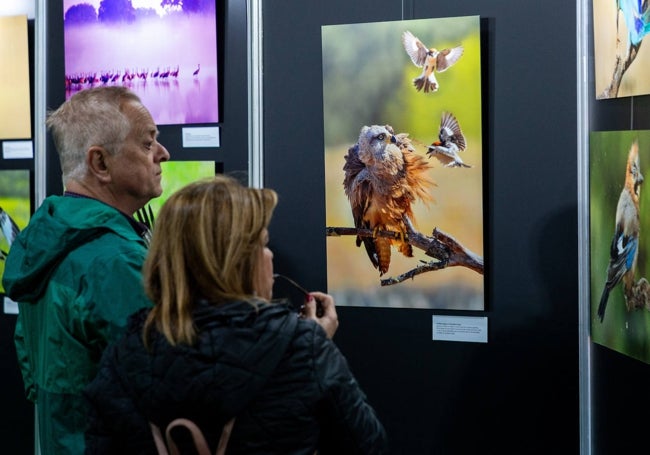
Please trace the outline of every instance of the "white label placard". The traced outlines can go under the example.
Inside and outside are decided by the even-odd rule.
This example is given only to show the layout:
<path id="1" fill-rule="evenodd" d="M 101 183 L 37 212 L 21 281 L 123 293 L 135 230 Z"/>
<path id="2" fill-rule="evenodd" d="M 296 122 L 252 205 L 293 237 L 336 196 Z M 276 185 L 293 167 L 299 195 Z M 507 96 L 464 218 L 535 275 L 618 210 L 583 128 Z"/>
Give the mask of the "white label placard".
<path id="1" fill-rule="evenodd" d="M 487 317 L 457 316 L 432 315 L 432 340 L 487 343 L 487 328 L 488 322 Z"/>
<path id="2" fill-rule="evenodd" d="M 19 313 L 18 304 L 9 298 L 5 296 L 4 299 L 4 313 L 7 314 L 17 314 Z"/>
<path id="3" fill-rule="evenodd" d="M 4 159 L 10 159 L 33 158 L 33 148 L 32 141 L 4 141 L 2 144 L 2 151 Z"/>
<path id="4" fill-rule="evenodd" d="M 182 142 L 184 148 L 201 147 L 220 147 L 220 135 L 219 127 L 186 127 L 182 129 Z"/>

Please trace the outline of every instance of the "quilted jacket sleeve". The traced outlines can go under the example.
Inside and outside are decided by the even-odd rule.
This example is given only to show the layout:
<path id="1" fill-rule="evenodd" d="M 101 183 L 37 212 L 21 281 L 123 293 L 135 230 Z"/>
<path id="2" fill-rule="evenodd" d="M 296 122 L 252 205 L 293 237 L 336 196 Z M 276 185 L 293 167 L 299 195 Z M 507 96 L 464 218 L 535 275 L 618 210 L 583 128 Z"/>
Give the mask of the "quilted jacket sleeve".
<path id="1" fill-rule="evenodd" d="M 389 452 L 386 433 L 374 410 L 367 401 L 364 394 L 350 370 L 345 358 L 332 341 L 327 338 L 319 326 L 314 329 L 314 346 L 316 374 L 323 393 L 324 398 L 321 404 L 321 435 L 319 446 L 321 455 L 342 453 L 355 454 L 366 454 L 381 455 Z"/>
<path id="2" fill-rule="evenodd" d="M 116 355 L 117 350 L 115 345 L 110 345 L 105 352 L 101 364 L 100 369 L 96 377 L 85 390 L 84 394 L 89 404 L 88 417 L 88 424 L 85 437 L 86 443 L 86 453 L 95 455 L 110 454 L 157 454 L 154 444 L 148 421 L 140 414 L 128 392 L 124 387 L 115 369 L 115 365 L 119 360 Z"/>

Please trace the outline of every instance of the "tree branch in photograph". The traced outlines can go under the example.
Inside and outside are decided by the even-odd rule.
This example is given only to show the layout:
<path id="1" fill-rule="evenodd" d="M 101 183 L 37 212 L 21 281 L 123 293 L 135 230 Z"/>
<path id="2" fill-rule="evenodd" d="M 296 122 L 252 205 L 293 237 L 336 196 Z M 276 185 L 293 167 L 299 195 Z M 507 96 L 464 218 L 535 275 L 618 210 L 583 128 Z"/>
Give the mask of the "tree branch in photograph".
<path id="1" fill-rule="evenodd" d="M 628 311 L 635 309 L 644 309 L 650 311 L 650 284 L 646 278 L 640 278 L 634 285 L 626 296 L 626 303 Z"/>
<path id="2" fill-rule="evenodd" d="M 623 76 L 638 54 L 641 43 L 635 46 L 630 44 L 628 48 L 624 59 L 621 55 L 616 55 L 616 62 L 611 81 L 608 87 L 603 90 L 597 97 L 597 99 L 608 99 L 617 97 L 620 86 Z"/>
<path id="3" fill-rule="evenodd" d="M 426 255 L 435 259 L 436 261 L 424 262 L 413 269 L 401 275 L 381 280 L 381 285 L 385 286 L 400 283 L 408 279 L 412 279 L 419 274 L 455 266 L 460 266 L 468 268 L 480 274 L 484 274 L 484 265 L 483 258 L 469 250 L 451 236 L 438 229 L 434 228 L 431 236 L 427 236 L 415 230 L 409 218 L 404 215 L 404 220 L 407 230 L 405 241 L 414 247 L 423 251 Z M 382 237 L 394 239 L 401 239 L 402 233 L 392 231 L 375 231 L 371 229 L 340 227 L 326 227 L 326 236 L 332 236 L 353 235 L 363 237 Z"/>

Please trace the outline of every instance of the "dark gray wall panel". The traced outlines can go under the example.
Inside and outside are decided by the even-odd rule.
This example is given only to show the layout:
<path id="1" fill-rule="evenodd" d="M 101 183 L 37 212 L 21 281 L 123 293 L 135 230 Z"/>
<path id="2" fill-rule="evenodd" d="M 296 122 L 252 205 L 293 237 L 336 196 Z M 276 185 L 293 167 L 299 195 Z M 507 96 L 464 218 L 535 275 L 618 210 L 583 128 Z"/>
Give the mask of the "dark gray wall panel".
<path id="1" fill-rule="evenodd" d="M 277 270 L 291 275 L 311 289 L 326 288 L 321 52 L 320 25 L 472 15 L 481 15 L 483 61 L 486 264 L 486 312 L 490 324 L 488 345 L 431 341 L 431 310 L 339 307 L 341 325 L 335 339 L 387 428 L 395 454 L 538 453 L 577 453 L 579 445 L 578 356 L 576 89 L 575 7 L 559 0 L 547 2 L 477 1 L 342 1 L 268 0 L 264 1 L 265 185 L 279 190 L 280 203 L 270 231 Z"/>

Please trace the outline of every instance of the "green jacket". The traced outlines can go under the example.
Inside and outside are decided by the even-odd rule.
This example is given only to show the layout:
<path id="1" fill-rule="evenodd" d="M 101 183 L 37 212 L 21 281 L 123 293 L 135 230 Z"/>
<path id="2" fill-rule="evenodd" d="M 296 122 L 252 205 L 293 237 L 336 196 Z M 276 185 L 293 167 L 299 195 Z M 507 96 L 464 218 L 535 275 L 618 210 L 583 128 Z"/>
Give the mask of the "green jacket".
<path id="1" fill-rule="evenodd" d="M 123 213 L 97 200 L 85 198 L 53 196 L 46 199 L 13 244 L 6 260 L 3 283 L 7 295 L 20 304 L 15 336 L 17 353 L 28 398 L 37 403 L 41 453 L 73 455 L 84 453 L 84 434 L 86 423 L 86 405 L 81 391 L 94 377 L 104 348 L 122 333 L 129 315 L 139 309 L 151 305 L 143 290 L 141 270 L 146 253 L 146 244 Z"/>

